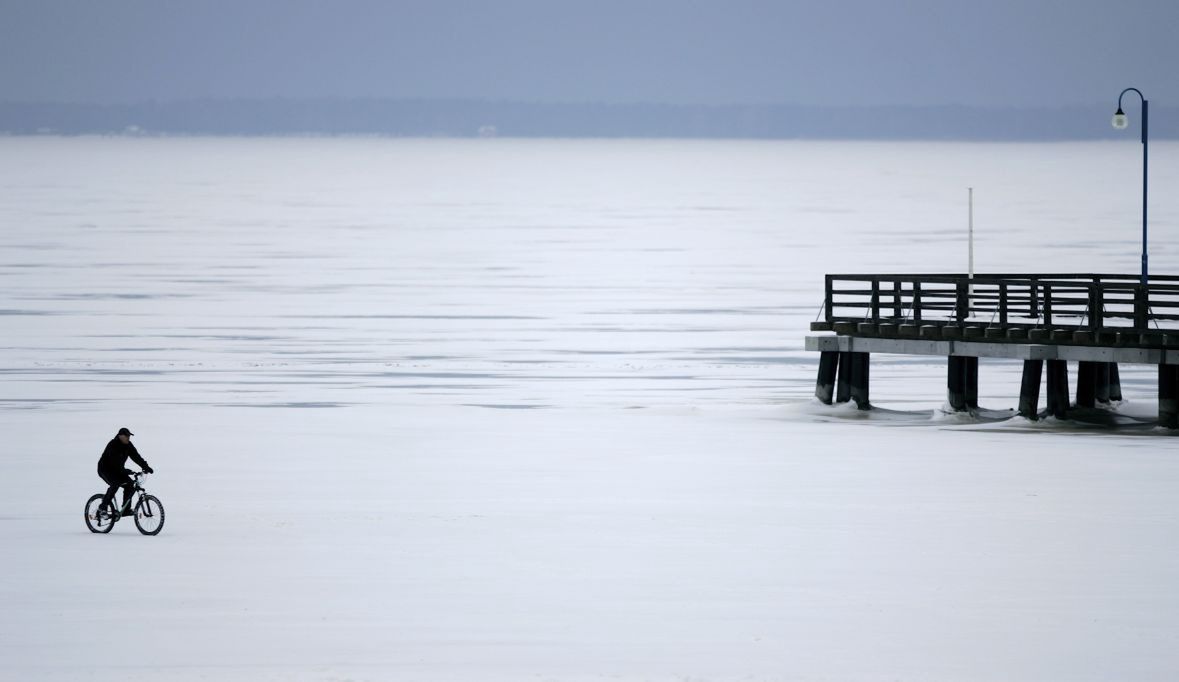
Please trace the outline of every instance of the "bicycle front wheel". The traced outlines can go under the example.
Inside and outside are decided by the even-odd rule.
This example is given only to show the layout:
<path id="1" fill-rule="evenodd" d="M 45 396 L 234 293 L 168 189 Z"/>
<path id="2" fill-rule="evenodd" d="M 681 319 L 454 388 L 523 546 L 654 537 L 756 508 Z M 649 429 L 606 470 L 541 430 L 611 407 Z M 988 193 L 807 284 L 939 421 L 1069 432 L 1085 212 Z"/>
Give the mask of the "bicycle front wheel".
<path id="1" fill-rule="evenodd" d="M 156 535 L 161 531 L 164 524 L 165 514 L 163 507 L 158 498 L 152 495 L 144 495 L 136 506 L 134 512 L 135 525 L 142 534 L 149 535 Z"/>
<path id="2" fill-rule="evenodd" d="M 84 512 L 84 516 L 86 524 L 90 531 L 96 533 L 109 533 L 113 526 L 114 520 L 110 506 L 102 507 L 102 501 L 105 494 L 95 494 L 87 501 Z"/>

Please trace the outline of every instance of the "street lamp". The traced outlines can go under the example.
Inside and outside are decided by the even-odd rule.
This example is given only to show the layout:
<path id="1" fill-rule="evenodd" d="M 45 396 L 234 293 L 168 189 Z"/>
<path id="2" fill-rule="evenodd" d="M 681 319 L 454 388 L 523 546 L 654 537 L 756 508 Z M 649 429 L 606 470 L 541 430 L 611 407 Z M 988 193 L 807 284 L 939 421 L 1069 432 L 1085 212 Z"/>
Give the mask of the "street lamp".
<path id="1" fill-rule="evenodd" d="M 1113 127 L 1120 130 L 1125 129 L 1128 125 L 1128 120 L 1122 108 L 1122 99 L 1126 93 L 1132 91 L 1140 97 L 1142 104 L 1141 127 L 1141 139 L 1143 146 L 1143 191 L 1142 214 L 1142 243 L 1141 266 L 1141 283 L 1144 287 L 1148 281 L 1148 255 L 1147 208 L 1147 174 L 1148 152 L 1148 102 L 1141 92 L 1135 88 L 1126 88 L 1119 96 L 1118 107 L 1112 119 Z"/>

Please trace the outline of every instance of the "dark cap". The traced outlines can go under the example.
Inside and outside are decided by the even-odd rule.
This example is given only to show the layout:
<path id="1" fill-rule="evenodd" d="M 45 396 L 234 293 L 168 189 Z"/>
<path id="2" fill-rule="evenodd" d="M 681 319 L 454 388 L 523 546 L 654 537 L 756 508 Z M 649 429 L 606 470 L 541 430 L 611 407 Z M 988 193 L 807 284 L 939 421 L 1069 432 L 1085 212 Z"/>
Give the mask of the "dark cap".
<path id="1" fill-rule="evenodd" d="M 134 435 L 128 428 L 124 427 L 120 428 L 117 435 L 133 436 Z"/>

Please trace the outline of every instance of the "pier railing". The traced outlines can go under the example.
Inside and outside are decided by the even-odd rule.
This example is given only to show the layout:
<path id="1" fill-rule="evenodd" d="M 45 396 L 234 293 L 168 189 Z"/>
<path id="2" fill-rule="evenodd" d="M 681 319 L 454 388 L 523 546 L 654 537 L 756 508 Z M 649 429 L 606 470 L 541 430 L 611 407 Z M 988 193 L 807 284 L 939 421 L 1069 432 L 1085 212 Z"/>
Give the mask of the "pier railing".
<path id="1" fill-rule="evenodd" d="M 818 323 L 815 328 L 841 328 L 856 333 L 888 333 L 902 327 L 924 329 L 940 336 L 939 327 L 950 327 L 945 336 L 957 336 L 957 329 L 999 340 L 1021 340 L 1043 336 L 1039 331 L 1063 337 L 1072 332 L 1086 332 L 1079 340 L 1096 343 L 1099 334 L 1112 344 L 1120 333 L 1123 343 L 1134 336 L 1179 331 L 1179 276 L 1152 276 L 1147 286 L 1140 283 L 1138 275 L 1088 274 L 1016 274 L 956 275 L 827 274 L 825 288 L 825 323 Z"/>

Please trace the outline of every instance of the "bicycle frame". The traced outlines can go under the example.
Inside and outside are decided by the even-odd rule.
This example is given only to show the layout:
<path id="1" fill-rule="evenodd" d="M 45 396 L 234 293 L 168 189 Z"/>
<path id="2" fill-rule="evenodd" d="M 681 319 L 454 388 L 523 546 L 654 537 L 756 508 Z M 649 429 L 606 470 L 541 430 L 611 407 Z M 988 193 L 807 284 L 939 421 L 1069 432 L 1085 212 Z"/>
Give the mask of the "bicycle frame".
<path id="1" fill-rule="evenodd" d="M 142 484 L 141 479 L 146 475 L 145 472 L 133 472 L 128 475 L 132 480 L 134 493 L 133 491 L 130 505 L 131 513 L 126 515 L 121 514 L 122 507 L 116 503 L 117 490 L 111 500 L 110 505 L 115 516 L 115 520 L 126 517 L 133 516 L 135 511 L 142 503 L 147 494 L 146 490 Z"/>
<path id="2" fill-rule="evenodd" d="M 142 505 L 144 500 L 147 495 L 146 490 L 142 484 L 141 480 L 146 474 L 143 472 L 138 472 L 131 475 L 133 482 L 135 493 L 132 500 L 131 510 L 133 515 L 138 508 Z"/>

